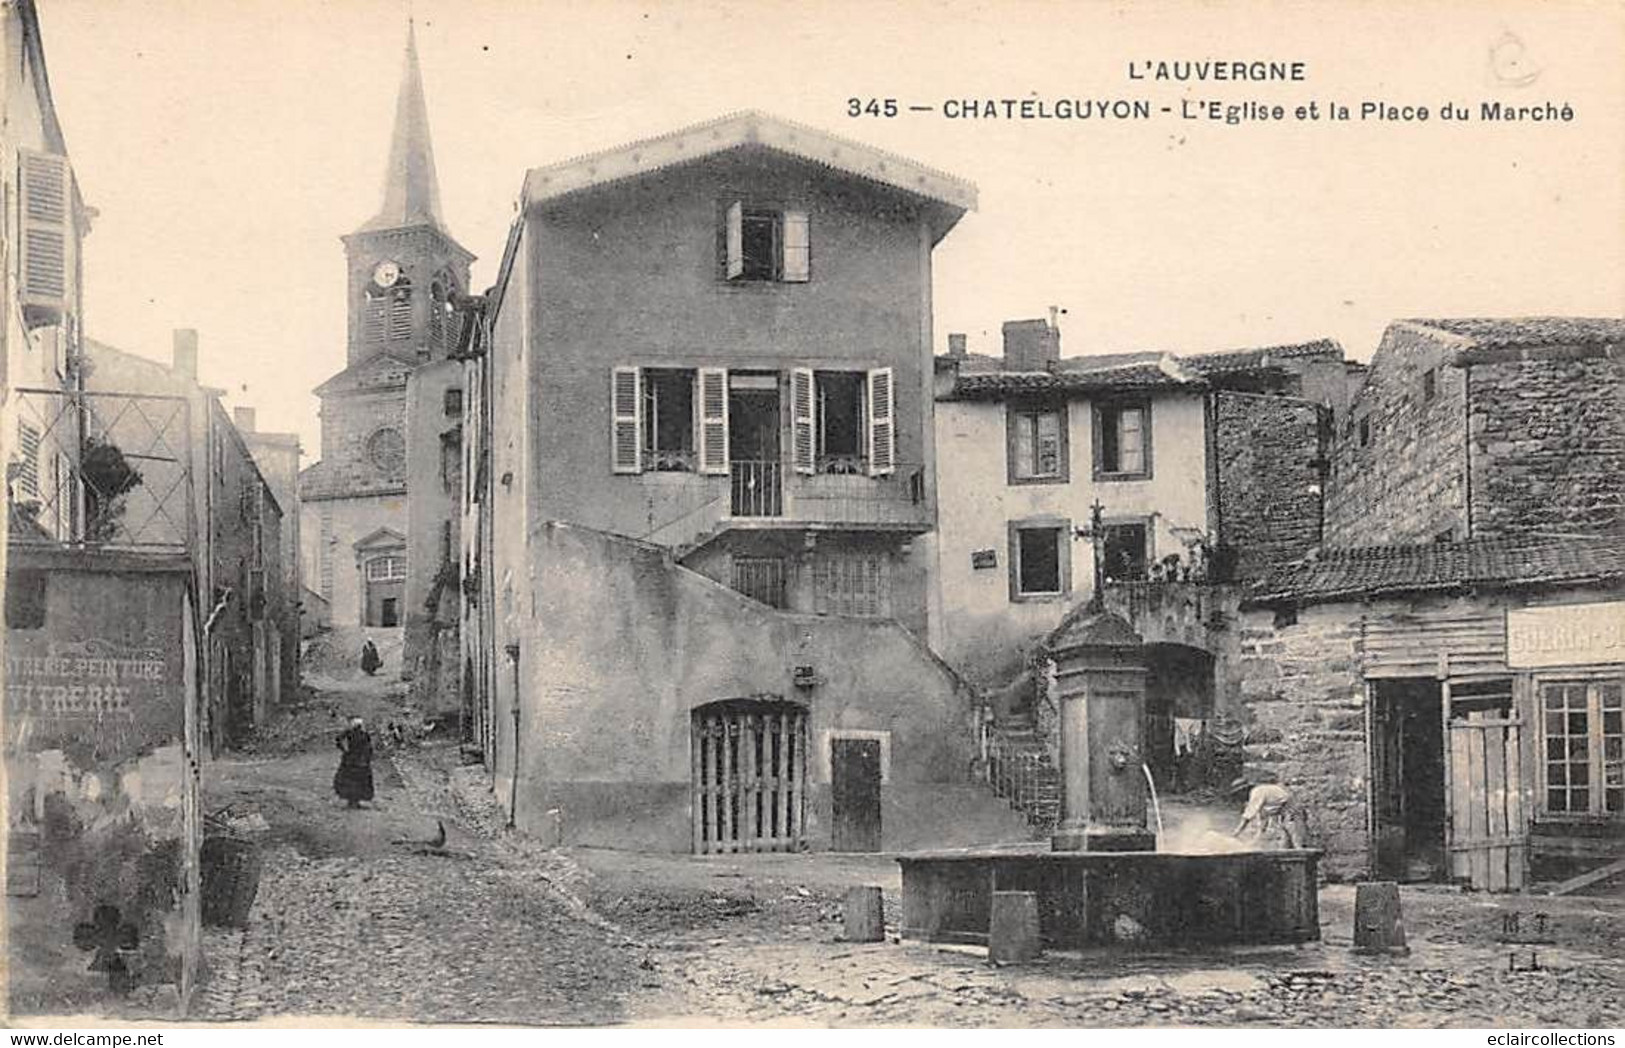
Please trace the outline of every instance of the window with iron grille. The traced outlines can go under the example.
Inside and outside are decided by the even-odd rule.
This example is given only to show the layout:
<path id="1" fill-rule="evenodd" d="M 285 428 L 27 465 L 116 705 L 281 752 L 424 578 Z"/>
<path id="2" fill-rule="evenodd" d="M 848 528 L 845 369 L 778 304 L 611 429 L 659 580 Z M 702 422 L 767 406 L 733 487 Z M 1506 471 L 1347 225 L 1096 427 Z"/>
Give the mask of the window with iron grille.
<path id="1" fill-rule="evenodd" d="M 771 607 L 786 608 L 786 567 L 784 558 L 736 556 L 732 559 L 731 580 L 732 588 L 744 595 Z"/>
<path id="2" fill-rule="evenodd" d="M 889 560 L 883 553 L 830 551 L 819 555 L 814 564 L 814 609 L 817 613 L 866 617 L 881 617 L 889 614 Z"/>
<path id="3" fill-rule="evenodd" d="M 1625 816 L 1625 726 L 1625 681 L 1614 679 L 1545 682 L 1541 687 L 1545 811 L 1555 815 Z"/>

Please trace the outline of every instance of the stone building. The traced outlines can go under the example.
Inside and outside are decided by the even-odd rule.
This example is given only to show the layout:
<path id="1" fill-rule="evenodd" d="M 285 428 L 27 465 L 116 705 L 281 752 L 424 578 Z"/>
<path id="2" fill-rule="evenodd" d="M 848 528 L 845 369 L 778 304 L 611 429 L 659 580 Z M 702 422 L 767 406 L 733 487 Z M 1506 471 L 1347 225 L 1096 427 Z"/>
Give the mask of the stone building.
<path id="1" fill-rule="evenodd" d="M 1530 535 L 1622 533 L 1625 518 L 1625 319 L 1535 317 L 1531 318 L 1397 321 L 1389 327 L 1372 361 L 1366 382 L 1340 429 L 1327 503 L 1327 542 L 1339 546 Z"/>
<path id="2" fill-rule="evenodd" d="M 282 609 L 276 620 L 282 651 L 280 659 L 280 687 L 271 690 L 272 701 L 287 701 L 296 696 L 299 683 L 299 647 L 302 589 L 300 518 L 298 495 L 299 461 L 302 450 L 297 433 L 262 431 L 257 428 L 255 408 L 238 406 L 232 412 L 233 423 L 281 511 L 280 540 L 281 593 L 287 595 L 279 602 Z"/>
<path id="3" fill-rule="evenodd" d="M 202 385 L 197 379 L 198 341 L 195 330 L 176 330 L 170 366 L 89 339 L 85 383 L 91 392 L 164 398 L 186 404 L 190 431 L 172 445 L 185 458 L 192 494 L 192 520 L 197 523 L 193 548 L 198 603 L 206 614 L 218 606 L 200 654 L 200 671 L 207 695 L 205 734 L 213 750 L 241 744 L 297 682 L 297 591 L 290 589 L 282 559 L 289 547 L 281 534 L 287 515 L 251 452 L 248 441 L 221 403 L 224 390 Z M 161 485 L 145 483 L 129 493 L 122 517 L 133 525 L 143 521 L 167 525 L 174 516 Z M 146 438 L 143 416 L 163 414 L 152 406 L 143 411 L 125 413 L 111 432 L 133 448 Z M 252 412 L 238 416 L 251 425 Z"/>
<path id="4" fill-rule="evenodd" d="M 103 1013 L 136 995 L 150 1010 L 180 1015 L 194 983 L 199 953 L 200 735 L 196 600 L 189 463 L 173 451 L 187 440 L 186 406 L 179 401 L 127 391 L 87 390 L 80 247 L 92 214 L 81 199 L 52 98 L 34 0 L 8 0 L 0 9 L 0 177 L 7 203 L 0 225 L 0 459 L 6 463 L 0 553 L 4 591 L 5 953 L 7 1015 Z"/>
<path id="5" fill-rule="evenodd" d="M 415 436 L 407 447 L 407 473 L 415 479 L 408 501 L 407 577 L 405 587 L 404 675 L 411 678 L 411 693 L 418 706 L 433 714 L 455 711 L 461 706 L 460 661 L 458 632 L 460 603 L 460 530 L 463 489 L 463 363 L 453 358 L 421 365 L 410 374 L 407 385 L 407 431 Z"/>
<path id="6" fill-rule="evenodd" d="M 415 39 L 410 28 L 386 173 L 383 205 L 375 216 L 345 238 L 348 315 L 345 367 L 314 390 L 322 403 L 322 458 L 300 474 L 299 491 L 308 585 L 327 601 L 334 626 L 400 626 L 406 624 L 410 493 L 416 483 L 438 484 L 434 474 L 421 479 L 410 473 L 408 448 L 421 440 L 437 448 L 441 425 L 421 435 L 409 430 L 407 379 L 419 365 L 446 358 L 458 335 L 452 302 L 467 291 L 472 256 L 449 233 L 444 224 Z"/>
<path id="7" fill-rule="evenodd" d="M 1275 573 L 1250 593 L 1239 623 L 1241 696 L 1250 724 L 1247 758 L 1252 767 L 1286 783 L 1307 803 L 1313 844 L 1327 850 L 1324 867 L 1336 876 L 1461 882 L 1485 890 L 1516 890 L 1619 860 L 1625 852 L 1625 766 L 1622 762 L 1625 664 L 1625 543 L 1616 536 L 1557 539 L 1493 539 L 1333 550 Z"/>
<path id="8" fill-rule="evenodd" d="M 976 201 L 971 185 L 899 157 L 750 111 L 529 173 L 501 267 L 469 355 L 464 433 L 463 654 L 475 736 L 493 770 L 497 795 L 518 827 L 576 843 L 702 851 L 890 848 L 976 839 L 1012 817 L 971 779 L 976 733 L 973 691 L 923 643 L 937 617 L 930 580 L 937 515 L 931 361 L 932 250 Z"/>
<path id="9" fill-rule="evenodd" d="M 1061 358 L 1059 330 L 1042 319 L 1005 323 L 1003 357 L 967 353 L 963 336 L 950 335 L 950 354 L 937 358 L 936 424 L 938 489 L 954 493 L 941 505 L 938 578 L 944 612 L 936 650 L 982 686 L 1005 683 L 1021 671 L 1034 644 L 1057 625 L 1067 610 L 1093 596 L 1093 547 L 1084 535 L 1097 500 L 1103 514 L 1103 578 L 1114 583 L 1200 579 L 1214 583 L 1256 576 L 1262 568 L 1296 559 L 1320 543 L 1321 494 L 1331 415 L 1347 386 L 1342 348 L 1330 341 L 1179 357 L 1152 352 Z"/>

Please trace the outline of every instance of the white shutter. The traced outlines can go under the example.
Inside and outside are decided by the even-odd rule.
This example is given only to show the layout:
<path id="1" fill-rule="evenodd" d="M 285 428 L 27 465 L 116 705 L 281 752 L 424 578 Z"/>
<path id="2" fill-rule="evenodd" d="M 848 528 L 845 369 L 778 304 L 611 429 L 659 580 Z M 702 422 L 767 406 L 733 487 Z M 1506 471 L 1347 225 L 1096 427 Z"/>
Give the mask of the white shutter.
<path id="1" fill-rule="evenodd" d="M 49 306 L 61 310 L 66 306 L 70 241 L 69 214 L 71 203 L 71 175 L 66 157 L 23 150 L 19 152 L 22 224 L 21 294 L 25 304 Z"/>
<path id="2" fill-rule="evenodd" d="M 728 389 L 727 370 L 722 368 L 699 368 L 698 372 L 700 391 L 700 473 L 725 475 L 729 473 Z"/>
<path id="3" fill-rule="evenodd" d="M 728 280 L 736 279 L 742 276 L 744 271 L 743 248 L 742 203 L 737 201 L 728 206 L 726 217 L 726 273 Z"/>
<path id="4" fill-rule="evenodd" d="M 891 475 L 895 470 L 895 428 L 892 368 L 872 368 L 868 373 L 868 416 L 867 453 L 870 476 Z"/>
<path id="5" fill-rule="evenodd" d="M 636 367 L 613 367 L 612 372 L 612 472 L 620 474 L 641 472 L 641 449 L 642 405 L 640 369 Z"/>
<path id="6" fill-rule="evenodd" d="M 785 211 L 783 215 L 783 222 L 781 279 L 786 282 L 808 282 L 810 275 L 810 251 L 809 218 L 805 211 Z"/>
<path id="7" fill-rule="evenodd" d="M 808 368 L 793 368 L 791 372 L 792 424 L 792 453 L 794 469 L 797 473 L 810 474 L 815 473 L 816 432 L 814 372 Z"/>

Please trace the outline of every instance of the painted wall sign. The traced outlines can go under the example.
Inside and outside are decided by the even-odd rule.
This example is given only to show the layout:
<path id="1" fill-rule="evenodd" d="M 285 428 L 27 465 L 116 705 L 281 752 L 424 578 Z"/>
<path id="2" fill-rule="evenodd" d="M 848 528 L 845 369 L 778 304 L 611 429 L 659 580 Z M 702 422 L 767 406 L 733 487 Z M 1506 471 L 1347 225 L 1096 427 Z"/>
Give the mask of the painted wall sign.
<path id="1" fill-rule="evenodd" d="M 51 642 L 43 655 L 12 649 L 5 658 L 7 713 L 47 718 L 100 717 L 111 715 L 133 716 L 140 701 L 162 697 L 169 682 L 168 668 L 161 650 L 120 647 L 94 638 L 80 642 Z"/>
<path id="2" fill-rule="evenodd" d="M 1507 612 L 1508 665 L 1512 668 L 1533 668 L 1625 662 L 1625 602 L 1609 602 L 1511 610 Z"/>

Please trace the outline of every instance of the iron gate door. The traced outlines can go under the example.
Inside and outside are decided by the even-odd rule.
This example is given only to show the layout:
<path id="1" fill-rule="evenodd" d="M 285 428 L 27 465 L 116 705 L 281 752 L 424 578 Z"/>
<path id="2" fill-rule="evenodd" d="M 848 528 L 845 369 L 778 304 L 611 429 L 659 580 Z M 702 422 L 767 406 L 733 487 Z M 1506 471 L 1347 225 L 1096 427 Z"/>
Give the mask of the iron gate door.
<path id="1" fill-rule="evenodd" d="M 874 852 L 881 849 L 881 782 L 880 741 L 873 739 L 833 739 L 831 745 L 833 851 Z"/>
<path id="2" fill-rule="evenodd" d="M 694 852 L 793 851 L 805 848 L 806 711 L 789 703 L 736 701 L 717 703 L 695 710 L 692 716 L 692 827 Z"/>

